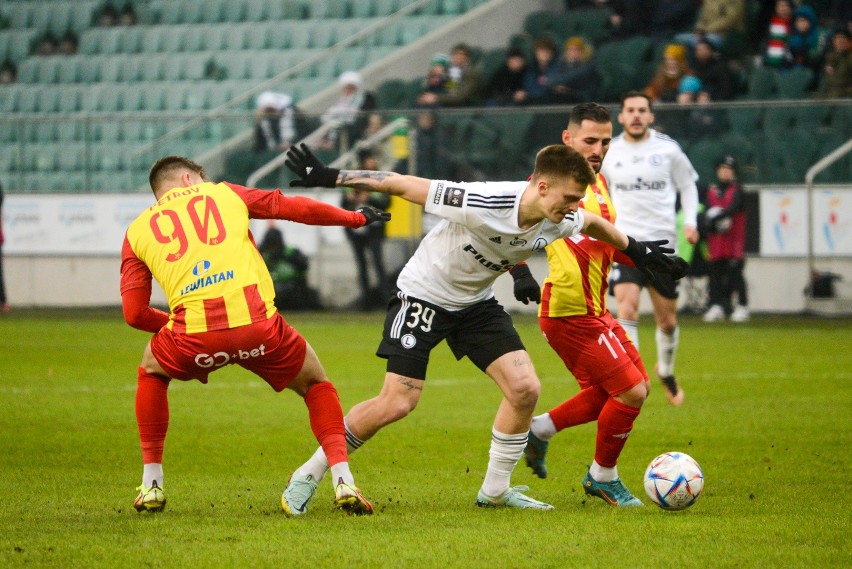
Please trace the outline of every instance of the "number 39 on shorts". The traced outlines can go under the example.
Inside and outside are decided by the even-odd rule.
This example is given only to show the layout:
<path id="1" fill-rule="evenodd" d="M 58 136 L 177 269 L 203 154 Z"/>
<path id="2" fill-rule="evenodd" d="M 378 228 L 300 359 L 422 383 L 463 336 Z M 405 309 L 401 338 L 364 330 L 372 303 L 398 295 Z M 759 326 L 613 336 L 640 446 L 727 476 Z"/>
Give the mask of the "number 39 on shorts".
<path id="1" fill-rule="evenodd" d="M 435 310 L 424 306 L 417 302 L 412 302 L 406 325 L 409 329 L 413 329 L 419 326 L 423 332 L 430 332 L 431 330 L 432 322 L 435 315 Z"/>

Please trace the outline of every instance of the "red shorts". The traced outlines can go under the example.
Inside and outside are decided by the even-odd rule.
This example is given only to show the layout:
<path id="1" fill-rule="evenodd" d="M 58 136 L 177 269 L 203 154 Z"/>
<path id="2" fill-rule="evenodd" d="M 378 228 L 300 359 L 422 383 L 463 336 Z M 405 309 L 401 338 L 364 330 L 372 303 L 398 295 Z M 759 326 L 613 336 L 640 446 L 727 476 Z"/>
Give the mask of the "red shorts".
<path id="1" fill-rule="evenodd" d="M 276 391 L 282 391 L 299 372 L 303 366 L 306 352 L 306 340 L 277 313 L 268 320 L 230 329 L 192 334 L 176 334 L 165 327 L 155 334 L 151 341 L 151 349 L 154 356 L 170 377 L 181 380 L 196 379 L 207 384 L 209 374 L 226 365 L 236 364 L 260 376 Z"/>
<path id="2" fill-rule="evenodd" d="M 540 327 L 547 341 L 561 358 L 570 372 L 574 375 L 583 390 L 591 386 L 599 386 L 612 396 L 623 393 L 649 377 L 637 349 L 618 322 L 608 312 L 603 316 L 539 317 Z"/>

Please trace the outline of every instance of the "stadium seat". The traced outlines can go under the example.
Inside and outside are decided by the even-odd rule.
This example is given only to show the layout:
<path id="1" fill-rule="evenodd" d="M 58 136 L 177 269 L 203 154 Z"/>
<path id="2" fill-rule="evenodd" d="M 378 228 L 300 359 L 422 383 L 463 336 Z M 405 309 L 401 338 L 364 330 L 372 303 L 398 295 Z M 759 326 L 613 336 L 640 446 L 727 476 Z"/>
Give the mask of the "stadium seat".
<path id="1" fill-rule="evenodd" d="M 375 15 L 378 17 L 386 16 L 394 13 L 400 9 L 401 5 L 401 0 L 375 0 Z"/>
<path id="2" fill-rule="evenodd" d="M 759 107 L 734 107 L 727 110 L 728 119 L 728 123 L 733 131 L 739 132 L 747 135 L 752 134 L 762 128 L 763 113 L 763 109 Z"/>
<path id="3" fill-rule="evenodd" d="M 780 98 L 789 99 L 798 99 L 807 97 L 807 91 L 813 81 L 814 75 L 810 69 L 803 67 L 796 67 L 780 73 L 776 75 L 777 94 Z"/>
<path id="4" fill-rule="evenodd" d="M 350 17 L 351 13 L 351 8 L 349 0 L 312 0 L 308 3 L 309 13 L 309 17 L 313 19 L 340 19 Z"/>
<path id="5" fill-rule="evenodd" d="M 375 0 L 352 0 L 351 8 L 353 17 L 358 18 L 370 18 L 374 16 L 376 7 L 375 4 Z"/>
<path id="6" fill-rule="evenodd" d="M 752 99 L 771 99 L 776 96 L 777 88 L 777 78 L 778 74 L 774 69 L 758 66 L 751 69 L 748 76 L 747 85 L 747 98 Z"/>
<path id="7" fill-rule="evenodd" d="M 65 57 L 61 58 L 59 67 L 58 69 L 57 82 L 64 84 L 72 83 L 76 83 L 80 81 L 81 67 L 80 58 L 71 56 L 73 57 Z"/>

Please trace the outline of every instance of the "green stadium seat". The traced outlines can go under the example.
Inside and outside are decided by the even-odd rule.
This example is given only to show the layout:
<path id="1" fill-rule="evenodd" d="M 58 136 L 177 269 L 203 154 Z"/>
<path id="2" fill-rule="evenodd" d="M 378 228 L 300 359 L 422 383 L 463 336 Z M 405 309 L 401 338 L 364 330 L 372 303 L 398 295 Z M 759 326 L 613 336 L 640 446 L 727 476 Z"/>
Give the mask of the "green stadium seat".
<path id="1" fill-rule="evenodd" d="M 100 66 L 99 80 L 102 82 L 120 82 L 122 75 L 124 58 L 121 56 L 108 56 L 98 59 Z"/>
<path id="2" fill-rule="evenodd" d="M 144 89 L 137 86 L 130 86 L 123 89 L 121 96 L 121 110 L 128 112 L 145 111 Z"/>
<path id="3" fill-rule="evenodd" d="M 230 23 L 237 23 L 245 21 L 246 17 L 246 6 L 244 2 L 231 0 L 225 2 L 221 13 L 219 21 Z"/>
<path id="4" fill-rule="evenodd" d="M 40 86 L 36 94 L 35 111 L 43 113 L 53 113 L 58 111 L 59 105 L 59 92 L 55 87 L 49 86 Z"/>
<path id="5" fill-rule="evenodd" d="M 258 23 L 252 25 L 252 31 L 247 35 L 246 42 L 246 49 L 257 50 L 271 48 L 271 26 L 267 24 Z M 273 25 L 281 25 L 277 23 Z"/>
<path id="6" fill-rule="evenodd" d="M 394 13 L 402 7 L 402 0 L 375 0 L 375 15 L 379 17 L 386 16 Z"/>
<path id="7" fill-rule="evenodd" d="M 752 99 L 770 99 L 775 98 L 777 91 L 777 80 L 778 72 L 773 69 L 758 66 L 751 69 L 748 75 L 747 84 L 747 98 Z"/>
<path id="8" fill-rule="evenodd" d="M 313 19 L 339 19 L 351 17 L 351 8 L 349 0 L 312 0 L 308 3 L 309 17 Z"/>
<path id="9" fill-rule="evenodd" d="M 83 94 L 84 89 L 76 85 L 63 85 L 60 89 L 58 111 L 64 113 L 72 113 L 80 111 L 81 109 Z"/>
<path id="10" fill-rule="evenodd" d="M 72 83 L 76 83 L 80 81 L 81 69 L 81 63 L 79 58 L 75 57 L 61 57 L 58 71 L 57 82 L 65 84 Z"/>
<path id="11" fill-rule="evenodd" d="M 56 123 L 57 129 L 57 140 L 60 142 L 74 142 L 83 140 L 84 136 L 84 131 L 83 126 L 80 121 L 74 120 L 63 120 Z"/>
<path id="12" fill-rule="evenodd" d="M 848 184 L 852 177 L 852 161 L 848 156 L 844 159 L 840 159 L 816 176 L 815 180 L 819 182 Z M 817 134 L 818 150 L 815 158 L 818 160 L 828 155 L 846 142 L 846 139 L 838 129 L 828 129 Z"/>
<path id="13" fill-rule="evenodd" d="M 763 109 L 759 107 L 735 107 L 727 110 L 728 119 L 727 121 L 733 131 L 748 135 L 760 130 L 762 128 L 763 114 Z"/>
<path id="14" fill-rule="evenodd" d="M 777 74 L 776 78 L 777 92 L 778 97 L 786 99 L 798 99 L 807 97 L 807 91 L 811 84 L 814 78 L 814 74 L 810 69 L 803 67 L 796 67 Z"/>
<path id="15" fill-rule="evenodd" d="M 23 126 L 23 141 L 29 143 L 40 143 L 55 142 L 58 138 L 56 123 L 51 120 L 26 121 Z"/>
<path id="16" fill-rule="evenodd" d="M 352 16 L 356 18 L 370 18 L 374 16 L 376 8 L 375 4 L 375 0 L 352 0 L 351 8 L 352 10 Z"/>

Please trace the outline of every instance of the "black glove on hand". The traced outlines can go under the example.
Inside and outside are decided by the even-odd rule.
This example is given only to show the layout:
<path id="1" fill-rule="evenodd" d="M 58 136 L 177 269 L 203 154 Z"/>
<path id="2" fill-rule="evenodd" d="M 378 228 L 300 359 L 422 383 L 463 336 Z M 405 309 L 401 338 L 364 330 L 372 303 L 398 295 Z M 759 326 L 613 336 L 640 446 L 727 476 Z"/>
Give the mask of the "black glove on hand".
<path id="1" fill-rule="evenodd" d="M 528 266 L 525 264 L 516 265 L 510 272 L 514 282 L 514 295 L 516 299 L 526 305 L 531 301 L 539 304 L 541 300 L 541 291 L 539 285 L 533 276 Z"/>
<path id="2" fill-rule="evenodd" d="M 667 255 L 674 253 L 674 249 L 662 246 L 669 242 L 667 240 L 649 241 L 638 242 L 632 237 L 628 236 L 628 245 L 623 251 L 634 263 L 636 267 L 642 271 L 649 279 L 653 280 L 655 272 L 674 274 L 675 261 Z"/>
<path id="3" fill-rule="evenodd" d="M 290 182 L 290 187 L 321 187 L 332 188 L 336 187 L 336 183 L 340 170 L 327 167 L 312 153 L 306 144 L 302 143 L 299 147 L 293 146 L 286 153 L 285 165 L 300 178 Z"/>
<path id="4" fill-rule="evenodd" d="M 358 207 L 355 211 L 364 215 L 366 219 L 365 225 L 368 225 L 372 223 L 388 221 L 392 218 L 390 213 L 368 205 Z"/>
<path id="5" fill-rule="evenodd" d="M 684 259 L 680 257 L 673 257 L 673 267 L 671 273 L 675 280 L 679 280 L 687 275 L 690 267 L 688 262 Z"/>

